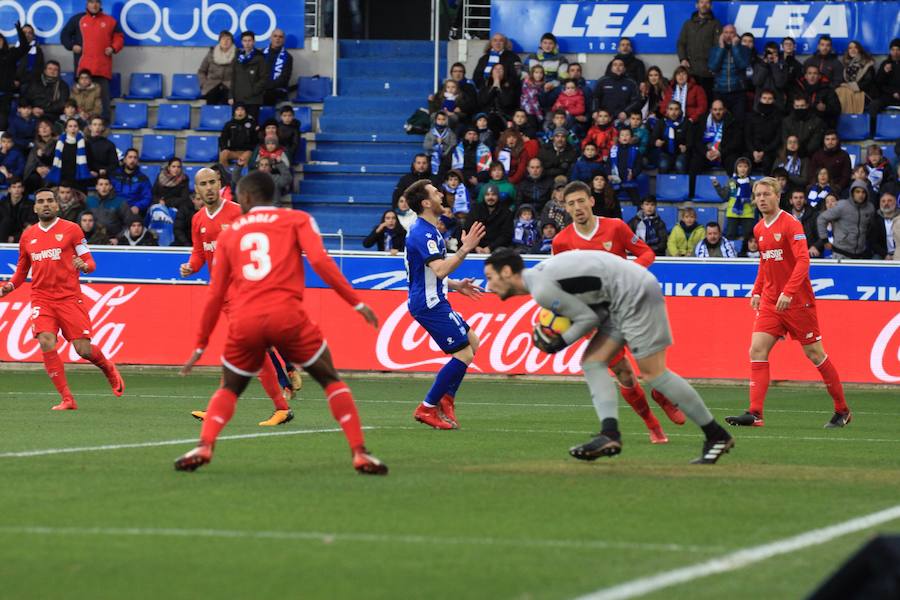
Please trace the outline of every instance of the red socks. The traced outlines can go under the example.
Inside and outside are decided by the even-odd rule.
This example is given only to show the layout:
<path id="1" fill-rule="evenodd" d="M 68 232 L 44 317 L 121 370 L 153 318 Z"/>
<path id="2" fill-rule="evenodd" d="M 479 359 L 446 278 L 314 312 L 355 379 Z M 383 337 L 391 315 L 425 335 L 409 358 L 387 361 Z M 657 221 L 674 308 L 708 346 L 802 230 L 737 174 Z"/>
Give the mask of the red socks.
<path id="1" fill-rule="evenodd" d="M 631 388 L 620 385 L 620 389 L 624 399 L 643 420 L 648 428 L 655 428 L 660 426 L 659 422 L 650 409 L 646 399 L 645 393 L 639 384 L 635 383 Z"/>
<path id="2" fill-rule="evenodd" d="M 845 413 L 849 410 L 845 400 L 842 384 L 837 370 L 827 355 L 824 360 L 817 367 L 829 393 L 833 400 L 835 412 Z"/>
<path id="3" fill-rule="evenodd" d="M 258 374 L 258 378 L 267 395 L 271 398 L 276 410 L 288 410 L 289 406 L 283 395 L 281 385 L 279 384 L 277 374 L 274 366 L 271 361 L 266 357 Z"/>
<path id="4" fill-rule="evenodd" d="M 230 420 L 234 413 L 237 400 L 237 395 L 226 388 L 220 388 L 213 394 L 208 405 L 201 431 L 201 443 L 212 446 L 216 440 L 221 431 Z"/>
<path id="5" fill-rule="evenodd" d="M 73 397 L 72 396 L 68 386 L 63 363 L 58 353 L 55 349 L 48 352 L 43 352 L 43 362 L 48 376 L 62 398 L 64 399 Z"/>
<path id="6" fill-rule="evenodd" d="M 749 412 L 753 413 L 760 417 L 762 417 L 765 400 L 770 381 L 770 370 L 768 361 L 751 361 L 750 396 L 750 405 Z"/>
<path id="7" fill-rule="evenodd" d="M 111 364 L 101 351 L 102 350 L 95 345 L 91 345 L 91 356 L 89 361 L 106 373 L 110 370 Z"/>
<path id="8" fill-rule="evenodd" d="M 356 450 L 364 445 L 364 439 L 358 414 L 350 389 L 345 383 L 339 381 L 329 384 L 324 390 L 333 416 L 343 430 L 352 450 Z"/>

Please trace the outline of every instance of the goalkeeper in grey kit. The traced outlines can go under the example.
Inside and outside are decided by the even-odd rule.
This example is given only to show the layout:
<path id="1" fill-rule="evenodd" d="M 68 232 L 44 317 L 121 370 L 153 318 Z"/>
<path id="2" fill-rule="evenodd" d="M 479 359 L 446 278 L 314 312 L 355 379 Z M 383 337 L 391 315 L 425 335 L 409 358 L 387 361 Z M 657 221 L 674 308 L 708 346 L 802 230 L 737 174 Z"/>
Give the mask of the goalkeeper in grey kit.
<path id="1" fill-rule="evenodd" d="M 502 248 L 493 252 L 485 263 L 484 271 L 490 290 L 504 300 L 512 296 L 531 294 L 539 305 L 571 320 L 572 326 L 560 335 L 555 335 L 536 325 L 532 340 L 538 348 L 549 353 L 556 353 L 596 329 L 583 355 L 582 367 L 601 426 L 601 432 L 591 441 L 570 449 L 570 454 L 577 459 L 588 460 L 620 454 L 622 446 L 617 417 L 618 403 L 616 384 L 608 373 L 607 362 L 627 343 L 647 384 L 672 400 L 706 435 L 701 456 L 691 462 L 699 464 L 713 464 L 734 446 L 734 439 L 715 420 L 696 390 L 686 380 L 666 368 L 666 350 L 673 342 L 659 281 L 646 269 L 607 252 L 578 250 L 556 255 L 527 270 L 520 255 L 511 249 Z"/>

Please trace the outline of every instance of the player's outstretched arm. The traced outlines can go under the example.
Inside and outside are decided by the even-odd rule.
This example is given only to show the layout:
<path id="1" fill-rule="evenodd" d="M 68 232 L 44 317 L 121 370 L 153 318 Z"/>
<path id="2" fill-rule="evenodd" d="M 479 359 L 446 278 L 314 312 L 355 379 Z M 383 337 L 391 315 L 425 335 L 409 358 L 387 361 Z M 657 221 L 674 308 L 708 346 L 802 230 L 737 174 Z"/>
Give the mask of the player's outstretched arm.
<path id="1" fill-rule="evenodd" d="M 178 373 L 182 376 L 186 376 L 190 374 L 194 365 L 200 358 L 205 350 L 199 348 L 194 351 L 189 359 L 182 367 Z"/>
<path id="2" fill-rule="evenodd" d="M 377 329 L 379 324 L 378 317 L 370 307 L 363 303 L 361 303 L 354 307 L 356 311 L 360 313 L 366 321 L 368 323 Z"/>

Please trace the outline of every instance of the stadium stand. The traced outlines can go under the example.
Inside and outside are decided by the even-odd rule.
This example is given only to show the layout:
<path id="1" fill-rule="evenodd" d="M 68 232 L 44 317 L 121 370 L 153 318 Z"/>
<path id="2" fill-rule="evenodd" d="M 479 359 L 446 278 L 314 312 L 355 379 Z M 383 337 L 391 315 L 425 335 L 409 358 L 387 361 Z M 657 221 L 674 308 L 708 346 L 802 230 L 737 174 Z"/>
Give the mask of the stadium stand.
<path id="1" fill-rule="evenodd" d="M 175 135 L 145 135 L 142 140 L 141 156 L 140 157 L 141 161 L 160 162 L 166 161 L 175 156 Z"/>
<path id="2" fill-rule="evenodd" d="M 199 79 L 196 74 L 174 74 L 172 78 L 171 87 L 171 92 L 167 99 L 170 100 L 185 100 L 190 101 L 200 99 L 200 90 Z"/>
<path id="3" fill-rule="evenodd" d="M 115 129 L 142 129 L 148 127 L 148 105 L 143 103 L 116 103 L 114 112 L 115 116 L 112 126 Z"/>
<path id="4" fill-rule="evenodd" d="M 162 98 L 163 92 L 162 75 L 158 73 L 133 73 L 130 78 L 129 91 L 125 98 L 133 100 L 153 100 Z"/>
<path id="5" fill-rule="evenodd" d="M 199 131 L 211 131 L 220 132 L 226 123 L 231 117 L 231 108 L 227 105 L 203 105 L 200 109 L 199 125 L 195 128 Z"/>
<path id="6" fill-rule="evenodd" d="M 168 130 L 183 130 L 190 129 L 191 106 L 188 104 L 176 104 L 160 104 L 157 109 L 157 117 L 155 129 Z"/>
<path id="7" fill-rule="evenodd" d="M 184 159 L 189 162 L 212 162 L 218 159 L 218 141 L 216 137 L 210 136 L 205 136 L 189 135 L 186 140 L 186 147 Z"/>

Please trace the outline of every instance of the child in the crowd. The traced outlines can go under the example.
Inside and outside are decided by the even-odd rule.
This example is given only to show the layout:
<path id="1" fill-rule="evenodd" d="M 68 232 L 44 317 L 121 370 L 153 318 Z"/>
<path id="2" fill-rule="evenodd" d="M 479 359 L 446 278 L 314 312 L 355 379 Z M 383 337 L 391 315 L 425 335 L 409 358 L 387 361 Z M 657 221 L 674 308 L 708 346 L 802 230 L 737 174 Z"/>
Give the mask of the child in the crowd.
<path id="1" fill-rule="evenodd" d="M 514 127 L 524 136 L 531 138 L 537 138 L 537 128 L 534 126 L 525 110 L 521 109 L 518 109 L 514 112 L 511 120 Z"/>
<path id="2" fill-rule="evenodd" d="M 86 121 L 81 117 L 78 111 L 78 105 L 76 100 L 69 98 L 64 105 L 63 112 L 54 125 L 55 128 L 58 134 L 62 134 L 65 130 L 67 121 L 74 118 L 78 123 L 79 131 L 83 131 L 87 125 Z"/>
<path id="3" fill-rule="evenodd" d="M 551 110 L 564 110 L 566 115 L 566 129 L 572 129 L 576 122 L 576 118 L 585 115 L 585 98 L 582 90 L 578 87 L 574 81 L 568 80 L 563 84 L 564 88 L 553 105 Z"/>
<path id="4" fill-rule="evenodd" d="M 610 151 L 616 142 L 618 134 L 617 130 L 613 127 L 610 112 L 604 109 L 600 109 L 594 115 L 594 124 L 588 131 L 581 145 L 591 142 L 596 143 L 598 154 L 603 161 L 609 158 Z"/>
<path id="5" fill-rule="evenodd" d="M 13 137 L 15 145 L 22 153 L 28 153 L 36 134 L 37 119 L 33 116 L 31 103 L 24 97 L 19 97 L 16 114 L 10 116 L 7 130 Z"/>
<path id="6" fill-rule="evenodd" d="M 534 254 L 552 254 L 552 242 L 554 238 L 558 233 L 558 227 L 554 221 L 550 221 L 545 223 L 544 223 L 541 229 L 542 234 L 541 238 L 531 251 Z"/>
<path id="7" fill-rule="evenodd" d="M 646 157 L 648 152 L 650 133 L 649 129 L 645 126 L 641 111 L 632 111 L 629 115 L 629 126 L 632 132 L 633 143 L 637 145 L 640 153 L 642 157 Z"/>
<path id="8" fill-rule="evenodd" d="M 738 257 L 759 259 L 760 255 L 758 242 L 752 230 L 744 235 L 741 249 L 738 253 Z"/>
<path id="9" fill-rule="evenodd" d="M 856 166 L 851 173 L 851 184 L 855 181 L 859 181 L 865 184 L 868 198 L 874 202 L 877 202 L 877 197 L 871 185 L 869 177 L 869 172 L 865 163 Z M 846 189 L 842 191 L 842 197 L 849 198 L 850 192 L 850 186 L 848 185 Z"/>
<path id="10" fill-rule="evenodd" d="M 544 111 L 540 101 L 544 93 L 545 83 L 545 72 L 543 66 L 539 64 L 536 64 L 529 69 L 528 73 L 524 78 L 521 85 L 520 104 L 524 113 L 531 117 L 532 123 L 541 123 L 544 119 Z"/>
<path id="11" fill-rule="evenodd" d="M 404 196 L 400 196 L 397 201 L 395 210 L 398 220 L 405 231 L 409 231 L 411 227 L 418 217 L 414 211 L 410 208 L 406 199 Z"/>
<path id="12" fill-rule="evenodd" d="M 516 215 L 513 232 L 513 248 L 524 253 L 530 252 L 531 250 L 540 239 L 540 234 L 535 217 L 534 207 L 530 204 L 522 204 L 518 209 Z"/>
<path id="13" fill-rule="evenodd" d="M 477 113 L 473 120 L 479 137 L 479 141 L 484 144 L 489 148 L 494 148 L 496 141 L 495 136 L 489 127 L 488 116 L 484 113 Z"/>
<path id="14" fill-rule="evenodd" d="M 449 126 L 455 130 L 459 123 L 459 117 L 457 112 L 455 112 L 459 105 L 459 85 L 457 81 L 452 79 L 448 79 L 444 81 L 441 91 L 437 94 L 433 96 L 429 104 L 429 111 L 433 121 L 434 115 L 440 112 L 446 114 L 448 117 Z"/>
<path id="15" fill-rule="evenodd" d="M 694 251 L 698 243 L 705 238 L 705 228 L 697 222 L 697 217 L 696 210 L 691 207 L 686 207 L 680 211 L 680 218 L 678 223 L 674 226 L 669 234 L 667 245 L 667 255 L 680 257 L 683 256 L 694 256 Z"/>
<path id="16" fill-rule="evenodd" d="M 810 206 L 815 209 L 822 210 L 821 205 L 825 199 L 832 191 L 832 187 L 829 173 L 826 168 L 822 168 L 816 173 L 816 182 L 807 188 L 807 199 Z"/>
<path id="17" fill-rule="evenodd" d="M 456 147 L 457 143 L 457 139 L 455 134 L 450 126 L 447 114 L 443 112 L 434 113 L 432 129 L 425 135 L 423 142 L 423 150 L 431 157 L 431 175 L 437 175 L 445 164 Z"/>
<path id="18" fill-rule="evenodd" d="M 821 254 L 821 258 L 831 258 L 833 254 L 831 246 L 832 246 L 834 239 L 834 234 L 832 222 L 828 222 L 826 226 L 826 237 Z M 828 193 L 823 202 L 824 208 L 821 210 L 828 210 L 838 205 L 838 198 L 836 194 Z"/>
<path id="19" fill-rule="evenodd" d="M 565 110 L 559 109 L 548 113 L 547 117 L 543 125 L 543 129 L 540 135 L 542 143 L 550 143 L 554 131 L 559 128 L 566 128 L 566 124 L 567 120 Z"/>
<path id="20" fill-rule="evenodd" d="M 605 172 L 605 166 L 599 157 L 596 144 L 592 142 L 587 142 L 582 149 L 582 154 L 573 166 L 569 174 L 569 181 L 582 181 L 589 184 L 596 174 Z"/>
<path id="21" fill-rule="evenodd" d="M 890 182 L 894 175 L 890 164 L 884 156 L 882 148 L 877 144 L 870 144 L 867 149 L 867 157 L 865 162 L 862 166 L 866 171 L 868 180 L 871 188 L 876 194 L 880 193 L 883 184 Z M 870 194 L 870 199 L 874 196 Z"/>
<path id="22" fill-rule="evenodd" d="M 752 193 L 752 183 L 750 178 L 751 162 L 747 157 L 740 157 L 735 163 L 735 170 L 733 177 L 729 179 L 726 186 L 722 186 L 714 176 L 712 179 L 713 185 L 723 201 L 727 201 L 725 236 L 730 239 L 740 239 L 748 231 L 752 230 L 755 223 L 754 207 Z"/>
<path id="23" fill-rule="evenodd" d="M 453 169 L 448 172 L 442 187 L 444 192 L 445 200 L 445 206 L 451 207 L 453 213 L 468 213 L 471 208 L 471 200 L 468 188 L 464 184 L 463 179 L 463 175 L 458 169 Z"/>
<path id="24" fill-rule="evenodd" d="M 643 161 L 637 146 L 633 142 L 632 133 L 630 129 L 625 128 L 618 132 L 618 143 L 612 147 L 609 157 L 609 163 L 610 181 L 613 185 L 613 189 L 618 193 L 625 194 L 631 202 L 637 204 L 638 197 L 637 178 L 642 171 Z"/>
<path id="25" fill-rule="evenodd" d="M 298 121 L 291 105 L 285 104 L 280 110 L 279 115 L 280 119 L 277 123 L 277 136 L 279 140 L 279 144 L 284 147 L 292 164 L 301 140 L 300 123 Z"/>
<path id="26" fill-rule="evenodd" d="M 647 196 L 642 200 L 640 208 L 634 217 L 627 223 L 633 232 L 653 249 L 657 256 L 664 256 L 666 252 L 668 233 L 666 226 L 657 212 L 657 202 L 655 196 Z"/>

